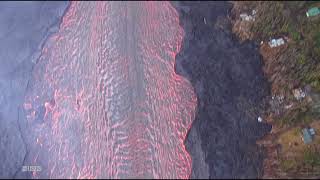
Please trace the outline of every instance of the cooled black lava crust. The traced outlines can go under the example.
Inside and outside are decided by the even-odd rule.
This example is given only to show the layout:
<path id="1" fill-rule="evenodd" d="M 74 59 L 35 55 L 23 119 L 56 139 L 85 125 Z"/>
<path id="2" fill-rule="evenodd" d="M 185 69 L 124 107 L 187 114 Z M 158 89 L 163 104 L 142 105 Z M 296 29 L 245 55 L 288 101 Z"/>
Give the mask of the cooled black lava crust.
<path id="1" fill-rule="evenodd" d="M 194 87 L 198 98 L 198 107 L 196 117 L 190 130 L 185 143 L 190 154 L 193 160 L 191 178 L 255 178 L 260 176 L 262 172 L 262 165 L 263 151 L 254 142 L 262 137 L 271 130 L 271 126 L 257 121 L 259 114 L 264 106 L 265 97 L 269 95 L 269 86 L 262 72 L 262 59 L 258 52 L 257 47 L 253 42 L 249 42 L 239 43 L 237 39 L 232 35 L 230 22 L 227 18 L 233 5 L 227 2 L 201 2 L 174 2 L 172 3 L 179 13 L 180 17 L 180 23 L 185 32 L 182 48 L 179 54 L 177 55 L 175 68 L 177 73 L 186 77 L 190 80 Z"/>

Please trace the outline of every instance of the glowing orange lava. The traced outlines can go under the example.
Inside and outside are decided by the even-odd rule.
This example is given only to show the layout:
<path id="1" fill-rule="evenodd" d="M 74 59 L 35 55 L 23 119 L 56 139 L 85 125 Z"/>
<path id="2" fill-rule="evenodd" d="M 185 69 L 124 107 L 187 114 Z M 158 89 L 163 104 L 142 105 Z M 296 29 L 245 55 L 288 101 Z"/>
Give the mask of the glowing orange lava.
<path id="1" fill-rule="evenodd" d="M 28 90 L 25 105 L 29 126 L 30 135 L 29 140 L 31 147 L 29 157 L 36 164 L 43 166 L 43 171 L 36 173 L 33 177 L 66 178 L 188 178 L 191 172 L 191 159 L 184 146 L 184 140 L 194 118 L 196 103 L 196 98 L 191 85 L 187 80 L 174 73 L 174 66 L 175 56 L 179 52 L 184 33 L 179 24 L 178 14 L 169 2 L 72 2 L 71 6 L 63 19 L 59 32 L 50 38 L 43 49 L 39 62 L 35 65 L 33 84 Z M 38 107 L 44 107 L 44 115 L 40 117 Z M 37 112 L 32 116 L 33 111 Z"/>

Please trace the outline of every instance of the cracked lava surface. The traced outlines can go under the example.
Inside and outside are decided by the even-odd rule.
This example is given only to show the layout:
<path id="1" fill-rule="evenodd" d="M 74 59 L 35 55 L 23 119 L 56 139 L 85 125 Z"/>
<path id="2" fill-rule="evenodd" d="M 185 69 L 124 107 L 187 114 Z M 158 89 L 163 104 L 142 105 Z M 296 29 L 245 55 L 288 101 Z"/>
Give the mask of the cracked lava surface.
<path id="1" fill-rule="evenodd" d="M 33 70 L 33 79 L 28 87 L 24 105 L 28 126 L 25 132 L 29 151 L 25 161 L 42 166 L 42 171 L 33 174 L 33 178 L 178 178 L 189 178 L 191 171 L 191 158 L 185 149 L 184 142 L 188 130 L 194 118 L 197 100 L 191 84 L 184 78 L 174 73 L 175 56 L 179 52 L 184 33 L 179 24 L 178 14 L 169 2 L 72 2 L 63 19 L 58 32 L 48 39 L 44 46 L 40 57 Z"/>

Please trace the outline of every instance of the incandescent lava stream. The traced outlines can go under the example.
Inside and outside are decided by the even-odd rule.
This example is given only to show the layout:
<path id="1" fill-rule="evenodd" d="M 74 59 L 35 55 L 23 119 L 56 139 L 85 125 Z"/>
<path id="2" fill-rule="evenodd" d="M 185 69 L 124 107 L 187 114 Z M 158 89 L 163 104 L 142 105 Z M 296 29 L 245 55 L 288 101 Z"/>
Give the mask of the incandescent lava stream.
<path id="1" fill-rule="evenodd" d="M 33 178 L 189 178 L 191 171 L 191 158 L 185 149 L 184 140 L 187 132 L 194 118 L 197 101 L 193 88 L 189 81 L 174 73 L 175 56 L 179 51 L 184 32 L 179 25 L 179 15 L 169 2 L 72 2 L 62 21 L 59 31 L 50 38 L 43 47 L 42 53 L 33 70 L 33 78 L 28 87 L 24 107 L 28 122 L 27 133 L 27 141 L 29 152 L 25 161 L 30 164 L 41 165 L 42 171 L 33 174 Z"/>

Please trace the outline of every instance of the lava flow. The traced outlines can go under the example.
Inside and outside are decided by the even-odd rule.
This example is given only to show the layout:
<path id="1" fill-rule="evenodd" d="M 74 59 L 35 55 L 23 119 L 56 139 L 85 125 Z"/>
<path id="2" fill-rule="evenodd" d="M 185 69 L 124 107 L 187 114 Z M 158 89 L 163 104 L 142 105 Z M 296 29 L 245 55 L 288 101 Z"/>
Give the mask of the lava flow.
<path id="1" fill-rule="evenodd" d="M 194 117 L 197 98 L 190 83 L 174 72 L 175 57 L 180 49 L 184 33 L 179 24 L 178 14 L 169 2 L 101 2 L 72 2 L 62 21 L 59 31 L 47 41 L 42 51 L 42 55 L 34 68 L 33 78 L 27 91 L 25 106 L 28 124 L 28 134 L 27 141 L 29 152 L 26 161 L 34 165 L 42 166 L 42 171 L 34 173 L 34 177 L 51 178 L 188 178 L 191 172 L 191 159 L 184 146 L 184 139 Z"/>

